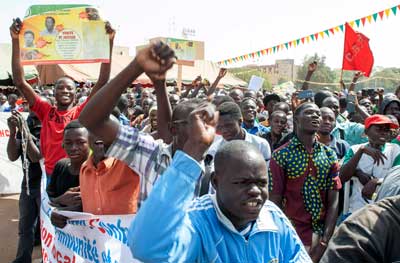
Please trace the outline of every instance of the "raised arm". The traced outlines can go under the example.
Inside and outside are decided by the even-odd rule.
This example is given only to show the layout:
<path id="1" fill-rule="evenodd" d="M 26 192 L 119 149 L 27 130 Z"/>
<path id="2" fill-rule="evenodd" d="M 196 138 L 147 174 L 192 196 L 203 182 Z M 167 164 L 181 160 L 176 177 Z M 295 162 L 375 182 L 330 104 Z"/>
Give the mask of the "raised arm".
<path id="1" fill-rule="evenodd" d="M 351 83 L 349 88 L 349 92 L 354 91 L 356 83 L 357 83 L 358 79 L 362 76 L 362 72 L 356 72 L 353 77 L 353 79 Z"/>
<path id="2" fill-rule="evenodd" d="M 163 43 L 159 42 L 159 43 L 151 45 L 139 51 L 134 60 L 113 79 L 108 83 L 94 95 L 85 107 L 80 115 L 79 120 L 88 130 L 103 140 L 105 144 L 111 144 L 115 139 L 118 132 L 119 123 L 115 121 L 112 121 L 109 117 L 113 109 L 119 98 L 126 88 L 128 86 L 141 74 L 145 72 L 149 74 L 163 74 L 169 69 L 170 69 L 175 61 L 173 50 Z"/>
<path id="3" fill-rule="evenodd" d="M 106 32 L 109 36 L 110 52 L 110 59 L 109 63 L 102 63 L 100 69 L 100 71 L 98 79 L 89 96 L 89 98 L 94 95 L 97 91 L 107 83 L 110 77 L 111 68 L 112 54 L 114 42 L 115 34 L 115 30 L 114 30 L 109 22 L 106 22 L 105 27 Z"/>
<path id="4" fill-rule="evenodd" d="M 8 159 L 13 162 L 17 160 L 19 158 L 21 151 L 21 144 L 19 140 L 17 140 L 16 135 L 18 124 L 18 119 L 13 115 L 7 119 L 7 123 L 9 128 L 10 133 L 9 138 L 7 145 L 7 151 Z"/>
<path id="5" fill-rule="evenodd" d="M 28 102 L 30 107 L 34 105 L 35 101 L 36 95 L 33 89 L 28 82 L 24 79 L 24 70 L 21 62 L 20 53 L 21 55 L 20 49 L 19 36 L 22 26 L 22 22 L 18 19 L 14 19 L 12 24 L 10 27 L 10 33 L 12 41 L 12 70 L 13 80 L 14 84 L 17 88 L 23 95 Z"/>
<path id="6" fill-rule="evenodd" d="M 201 174 L 201 167 L 199 163 L 205 153 L 212 142 L 215 134 L 215 126 L 217 122 L 217 117 L 211 105 L 206 105 L 191 113 L 189 119 L 189 124 L 190 134 L 196 134 L 196 136 L 190 136 L 184 147 L 184 152 L 178 150 L 175 154 L 172 163 L 156 183 L 152 192 L 137 214 L 129 229 L 128 236 L 128 244 L 134 257 L 145 262 L 196 262 L 201 252 L 201 240 L 195 225 L 191 222 L 186 209 L 193 198 L 196 184 Z"/>
<path id="7" fill-rule="evenodd" d="M 302 90 L 307 90 L 309 89 L 309 85 L 308 83 L 311 78 L 311 77 L 317 68 L 317 61 L 313 61 L 315 62 L 310 63 L 308 67 L 308 71 L 304 82 L 302 86 Z"/>
<path id="8" fill-rule="evenodd" d="M 168 144 L 172 142 L 172 135 L 169 130 L 169 125 L 172 119 L 172 109 L 170 103 L 164 75 L 164 78 L 160 79 L 154 79 L 153 81 L 155 88 L 157 104 L 158 109 L 157 112 L 157 130 L 158 138 L 162 139 L 166 143 Z"/>
<path id="9" fill-rule="evenodd" d="M 223 68 L 221 68 L 217 77 L 213 83 L 208 90 L 206 95 L 208 96 L 206 97 L 209 97 L 213 95 L 220 80 L 226 75 L 227 71 L 227 69 Z"/>

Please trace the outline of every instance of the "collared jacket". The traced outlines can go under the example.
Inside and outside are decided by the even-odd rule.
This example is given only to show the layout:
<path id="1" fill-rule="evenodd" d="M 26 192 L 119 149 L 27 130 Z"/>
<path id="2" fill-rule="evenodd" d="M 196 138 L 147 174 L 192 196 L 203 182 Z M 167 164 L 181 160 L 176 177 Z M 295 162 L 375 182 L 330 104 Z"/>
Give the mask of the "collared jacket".
<path id="1" fill-rule="evenodd" d="M 266 202 L 253 226 L 247 239 L 235 229 L 232 224 L 219 209 L 214 196 L 206 195 L 198 199 L 192 200 L 196 183 L 201 173 L 201 167 L 198 163 L 181 151 L 177 151 L 170 166 L 157 182 L 152 192 L 137 214 L 129 229 L 128 243 L 134 257 L 145 262 L 262 262 L 312 262 L 294 229 L 281 210 L 269 201 Z"/>

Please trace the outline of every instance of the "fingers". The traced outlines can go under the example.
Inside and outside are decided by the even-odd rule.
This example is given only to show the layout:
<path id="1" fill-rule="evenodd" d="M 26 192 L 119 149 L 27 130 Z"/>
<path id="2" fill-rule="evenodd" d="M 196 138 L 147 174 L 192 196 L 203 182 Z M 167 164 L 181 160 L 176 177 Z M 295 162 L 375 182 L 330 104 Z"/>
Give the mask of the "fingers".
<path id="1" fill-rule="evenodd" d="M 174 51 L 169 46 L 164 43 L 160 41 L 156 43 L 155 43 L 151 49 L 153 58 L 160 62 L 160 63 L 164 70 L 166 70 L 170 68 L 175 63 L 176 59 Z"/>
<path id="2" fill-rule="evenodd" d="M 73 187 L 68 189 L 68 191 L 75 192 L 80 192 L 80 186 L 76 186 L 78 187 Z"/>

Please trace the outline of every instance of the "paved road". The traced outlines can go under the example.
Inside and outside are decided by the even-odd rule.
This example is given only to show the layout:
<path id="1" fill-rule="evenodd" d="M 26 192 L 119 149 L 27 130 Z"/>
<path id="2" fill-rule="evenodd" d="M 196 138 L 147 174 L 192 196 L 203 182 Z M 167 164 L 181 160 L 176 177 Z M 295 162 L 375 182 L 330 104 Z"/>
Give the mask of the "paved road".
<path id="1" fill-rule="evenodd" d="M 2 241 L 0 243 L 0 263 L 8 263 L 12 262 L 15 258 L 17 246 L 18 238 L 18 199 L 19 195 L 10 195 L 12 196 L 0 197 L 0 236 Z M 40 250 L 40 246 L 34 247 L 33 258 L 33 262 L 36 263 L 40 262 L 41 254 Z"/>

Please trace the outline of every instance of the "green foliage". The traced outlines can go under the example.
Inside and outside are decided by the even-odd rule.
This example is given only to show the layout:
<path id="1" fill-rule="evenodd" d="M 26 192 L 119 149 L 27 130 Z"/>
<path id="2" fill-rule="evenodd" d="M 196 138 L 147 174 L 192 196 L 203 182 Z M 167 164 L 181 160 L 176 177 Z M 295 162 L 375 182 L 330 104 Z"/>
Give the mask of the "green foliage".
<path id="1" fill-rule="evenodd" d="M 249 83 L 250 80 L 252 75 L 253 75 L 264 78 L 265 80 L 263 84 L 263 90 L 272 91 L 272 86 L 269 80 L 269 79 L 268 75 L 259 69 L 255 68 L 245 67 L 241 68 L 234 68 L 227 70 L 231 73 L 237 77 L 248 83 Z"/>
<path id="2" fill-rule="evenodd" d="M 325 63 L 326 58 L 324 55 L 320 56 L 317 53 L 313 56 L 305 56 L 302 64 L 299 68 L 297 74 L 297 80 L 304 80 L 307 74 L 308 70 L 308 65 L 316 60 L 318 65 L 317 69 L 312 76 L 310 80 L 311 82 L 326 83 L 334 83 L 336 76 L 335 72 L 329 67 Z M 321 85 L 310 84 L 309 87 L 314 90 L 319 90 L 325 87 Z M 327 86 L 333 89 L 337 89 L 340 87 L 334 86 Z M 302 86 L 302 82 L 296 84 L 299 86 Z"/>

